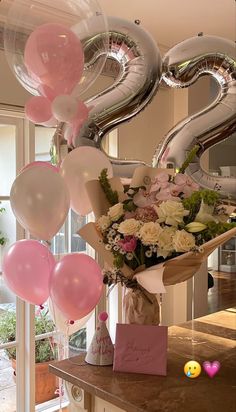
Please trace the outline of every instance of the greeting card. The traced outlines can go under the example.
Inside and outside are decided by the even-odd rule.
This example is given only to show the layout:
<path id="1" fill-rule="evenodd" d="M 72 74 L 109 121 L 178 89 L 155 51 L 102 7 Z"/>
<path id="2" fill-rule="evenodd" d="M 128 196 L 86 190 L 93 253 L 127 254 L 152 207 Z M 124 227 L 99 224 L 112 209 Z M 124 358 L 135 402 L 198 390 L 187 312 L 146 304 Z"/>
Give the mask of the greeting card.
<path id="1" fill-rule="evenodd" d="M 127 372 L 166 376 L 167 370 L 167 334 L 168 330 L 166 326 L 155 326 L 132 324 L 117 324 L 116 331 L 116 336 L 114 357 L 113 370 L 119 372 Z"/>

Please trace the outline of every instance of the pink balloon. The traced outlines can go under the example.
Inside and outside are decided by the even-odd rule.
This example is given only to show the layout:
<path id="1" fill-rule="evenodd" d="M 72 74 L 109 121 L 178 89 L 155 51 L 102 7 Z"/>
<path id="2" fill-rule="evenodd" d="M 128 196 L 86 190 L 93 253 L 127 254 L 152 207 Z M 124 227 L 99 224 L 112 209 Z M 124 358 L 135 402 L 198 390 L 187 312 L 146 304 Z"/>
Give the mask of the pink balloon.
<path id="1" fill-rule="evenodd" d="M 6 253 L 3 260 L 3 275 L 9 288 L 19 297 L 32 304 L 41 305 L 49 298 L 49 283 L 52 269 L 55 265 L 55 261 L 53 256 L 48 248 L 36 240 L 20 240 L 13 244 Z"/>
<path id="2" fill-rule="evenodd" d="M 53 90 L 56 95 L 65 94 L 70 94 L 73 89 L 80 79 L 83 72 L 84 64 L 84 58 L 82 45 L 75 33 L 65 26 L 54 23 L 50 23 L 39 26 L 32 32 L 27 41 L 24 54 L 24 61 L 28 71 L 32 78 L 37 81 Z"/>
<path id="3" fill-rule="evenodd" d="M 49 168 L 55 172 L 58 173 L 60 169 L 58 168 L 60 167 L 55 166 L 50 163 L 46 161 L 35 161 L 30 163 L 29 163 L 23 167 L 20 171 L 20 173 L 21 173 L 27 169 L 28 169 L 32 167 L 37 166 Z"/>
<path id="4" fill-rule="evenodd" d="M 47 85 L 41 84 L 40 85 L 38 88 L 39 93 L 50 100 L 52 102 L 56 97 L 57 96 L 54 90 L 53 90 L 49 87 Z"/>
<path id="5" fill-rule="evenodd" d="M 83 101 L 79 101 L 78 103 L 78 107 L 76 116 L 70 123 L 72 130 L 71 136 L 68 139 L 68 144 L 71 145 L 71 144 L 75 145 L 75 140 L 80 130 L 84 123 L 88 118 L 89 113 L 89 109 Z"/>
<path id="6" fill-rule="evenodd" d="M 96 261 L 92 258 L 82 253 L 73 253 L 65 256 L 56 264 L 51 274 L 50 291 L 51 298 L 67 320 L 77 320 L 82 318 L 91 312 L 98 303 L 102 293 L 103 284 L 101 270 Z"/>
<path id="7" fill-rule="evenodd" d="M 43 123 L 49 121 L 52 117 L 51 103 L 46 97 L 40 96 L 33 96 L 26 102 L 25 107 L 25 114 L 27 118 L 31 121 L 35 123 Z"/>

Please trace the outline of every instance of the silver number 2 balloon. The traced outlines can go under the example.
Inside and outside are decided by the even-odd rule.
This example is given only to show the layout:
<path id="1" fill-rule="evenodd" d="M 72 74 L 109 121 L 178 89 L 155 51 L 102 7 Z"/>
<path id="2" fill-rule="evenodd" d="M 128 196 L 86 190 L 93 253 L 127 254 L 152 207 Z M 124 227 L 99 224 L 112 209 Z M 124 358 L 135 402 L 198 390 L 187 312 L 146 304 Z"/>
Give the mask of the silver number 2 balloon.
<path id="1" fill-rule="evenodd" d="M 161 76 L 162 68 L 162 60 L 157 46 L 151 36 L 139 26 L 129 21 L 114 17 L 108 17 L 109 31 L 109 44 L 108 59 L 118 62 L 119 71 L 118 75 L 113 84 L 108 88 L 85 102 L 88 106 L 92 107 L 88 119 L 77 136 L 75 146 L 92 144 L 100 149 L 103 137 L 114 128 L 127 121 L 144 109 L 148 103 L 150 103 L 157 91 Z M 127 177 L 132 176 L 134 169 L 143 162 L 140 161 L 110 158 L 113 164 L 114 174 Z M 92 55 L 94 62 L 99 56 L 99 43 L 102 39 L 103 33 L 92 38 L 84 45 L 85 55 Z"/>
<path id="2" fill-rule="evenodd" d="M 200 76 L 210 74 L 217 82 L 219 86 L 219 91 L 215 101 L 193 116 L 188 117 L 173 128 L 167 135 L 164 140 L 157 149 L 153 159 L 153 166 L 165 167 L 170 162 L 174 163 L 174 167 L 180 167 L 183 163 L 187 155 L 195 145 L 199 145 L 199 149 L 195 157 L 190 164 L 186 171 L 200 186 L 219 191 L 220 195 L 236 198 L 236 178 L 226 178 L 211 175 L 202 169 L 200 165 L 200 159 L 205 150 L 222 141 L 231 135 L 236 131 L 236 51 L 235 44 L 231 41 L 214 36 L 198 36 L 200 37 L 190 38 L 170 49 L 164 58 L 163 65 L 163 79 L 170 87 L 187 87 L 194 83 Z"/>

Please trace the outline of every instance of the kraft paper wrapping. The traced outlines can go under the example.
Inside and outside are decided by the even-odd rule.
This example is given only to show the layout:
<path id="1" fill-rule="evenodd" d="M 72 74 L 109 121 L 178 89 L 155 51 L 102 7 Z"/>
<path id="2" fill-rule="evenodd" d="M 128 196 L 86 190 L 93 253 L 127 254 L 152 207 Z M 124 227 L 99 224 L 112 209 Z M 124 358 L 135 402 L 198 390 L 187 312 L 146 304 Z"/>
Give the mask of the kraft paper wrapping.
<path id="1" fill-rule="evenodd" d="M 160 320 L 159 317 L 159 305 L 155 294 L 148 293 L 147 291 L 143 291 L 139 289 L 129 289 L 125 295 L 123 300 L 124 318 L 124 323 L 132 324 L 153 325 L 158 325 Z"/>
<path id="2" fill-rule="evenodd" d="M 149 293 L 163 293 L 163 285 L 168 286 L 173 285 L 188 280 L 197 272 L 201 265 L 214 250 L 219 246 L 224 243 L 235 235 L 236 235 L 236 228 L 234 228 L 216 237 L 203 245 L 203 252 L 199 253 L 191 252 L 185 253 L 175 258 L 173 258 L 165 262 L 147 269 L 137 274 L 125 264 L 122 268 L 122 272 L 126 277 L 131 278 L 135 277 L 140 285 L 146 289 Z M 96 227 L 96 224 L 91 222 L 84 226 L 78 233 L 93 248 L 97 251 L 110 268 L 112 268 L 114 258 L 112 252 L 106 250 L 102 240 L 102 236 Z M 161 276 L 163 283 L 159 281 Z"/>
<path id="3" fill-rule="evenodd" d="M 89 199 L 92 206 L 92 209 L 96 219 L 97 219 L 102 215 L 106 214 L 110 206 L 110 205 L 101 186 L 99 181 L 97 180 L 92 180 L 86 183 L 86 188 Z M 123 186 L 119 177 L 115 177 L 110 179 L 109 179 L 111 186 L 113 190 L 118 192 L 119 201 L 123 201 L 125 198 L 124 190 Z"/>
<path id="4" fill-rule="evenodd" d="M 168 286 L 183 282 L 189 279 L 197 272 L 201 265 L 214 250 L 219 246 L 224 243 L 236 234 L 236 228 L 234 228 L 204 244 L 202 253 L 189 252 L 140 272 L 135 274 L 133 270 L 126 265 L 122 266 L 122 271 L 125 276 L 129 278 L 135 277 L 140 285 L 150 293 L 164 293 L 164 285 Z M 113 266 L 113 254 L 105 249 L 102 239 L 102 235 L 97 229 L 95 223 L 89 223 L 77 232 L 91 247 L 95 249 L 111 269 Z M 86 187 L 96 219 L 98 219 L 101 215 L 106 214 L 110 206 L 107 200 L 98 180 L 94 180 L 87 183 Z M 149 185 L 152 179 L 164 170 L 173 175 L 174 171 L 170 169 L 157 169 L 146 166 L 141 166 L 136 169 L 130 185 L 130 187 L 145 185 Z M 120 178 L 116 177 L 109 180 L 114 191 L 117 190 L 120 201 L 124 200 L 125 196 Z M 232 207 L 228 207 L 228 212 L 230 212 Z"/>
<path id="5" fill-rule="evenodd" d="M 105 214 L 106 214 L 110 206 L 108 201 L 100 184 L 99 180 L 92 180 L 86 183 L 86 188 L 87 192 L 92 208 L 94 214 L 96 219 Z M 150 184 L 152 178 L 156 176 L 164 170 L 168 170 L 168 174 L 172 175 L 175 173 L 170 169 L 163 169 L 153 168 L 146 166 L 141 166 L 136 168 L 132 179 L 130 185 L 130 187 L 146 186 Z M 119 177 L 115 177 L 110 179 L 109 179 L 112 189 L 117 191 L 118 195 L 119 201 L 124 201 L 127 197 L 124 193 L 124 188 Z"/>

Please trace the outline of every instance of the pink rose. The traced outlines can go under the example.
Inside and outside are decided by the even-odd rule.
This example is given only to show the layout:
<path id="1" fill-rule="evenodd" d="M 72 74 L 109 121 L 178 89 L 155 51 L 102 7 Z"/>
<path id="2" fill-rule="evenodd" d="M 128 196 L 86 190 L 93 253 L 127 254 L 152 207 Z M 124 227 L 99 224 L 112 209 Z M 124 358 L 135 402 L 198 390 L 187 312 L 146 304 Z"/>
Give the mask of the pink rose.
<path id="1" fill-rule="evenodd" d="M 119 246 L 126 252 L 132 252 L 136 249 L 137 243 L 137 239 L 135 237 L 131 236 L 126 236 L 124 239 L 119 241 Z"/>

